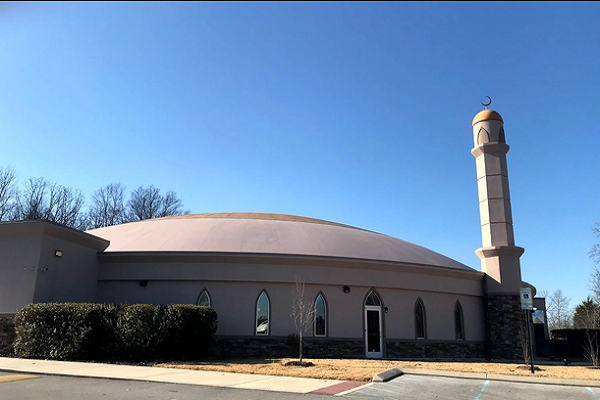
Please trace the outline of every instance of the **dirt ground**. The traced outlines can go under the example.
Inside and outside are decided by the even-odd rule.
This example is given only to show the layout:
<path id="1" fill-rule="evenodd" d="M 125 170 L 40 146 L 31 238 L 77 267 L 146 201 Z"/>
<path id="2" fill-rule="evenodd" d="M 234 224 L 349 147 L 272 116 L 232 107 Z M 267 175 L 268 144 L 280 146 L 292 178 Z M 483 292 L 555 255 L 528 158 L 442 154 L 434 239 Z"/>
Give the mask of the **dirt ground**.
<path id="1" fill-rule="evenodd" d="M 523 364 L 513 363 L 426 361 L 402 361 L 359 359 L 304 359 L 304 361 L 312 362 L 314 366 L 307 367 L 297 366 L 285 366 L 287 362 L 297 360 L 286 358 L 250 358 L 248 359 L 213 359 L 202 361 L 156 364 L 155 366 L 164 367 L 255 374 L 341 380 L 370 381 L 374 375 L 392 368 L 428 369 L 432 370 L 470 372 L 494 374 L 545 377 L 565 379 L 600 380 L 600 370 L 590 368 L 589 363 L 581 362 L 565 366 L 561 361 L 534 363 L 536 370 L 532 375 L 530 367 Z"/>

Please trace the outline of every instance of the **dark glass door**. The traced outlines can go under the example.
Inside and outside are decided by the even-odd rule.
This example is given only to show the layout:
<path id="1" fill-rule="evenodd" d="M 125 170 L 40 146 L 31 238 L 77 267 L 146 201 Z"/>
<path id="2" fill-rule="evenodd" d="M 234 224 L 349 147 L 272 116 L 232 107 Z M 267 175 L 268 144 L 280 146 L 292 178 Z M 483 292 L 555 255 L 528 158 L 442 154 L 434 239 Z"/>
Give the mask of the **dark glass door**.
<path id="1" fill-rule="evenodd" d="M 366 336 L 366 352 L 368 357 L 382 357 L 381 316 L 381 309 L 366 309 L 365 312 Z"/>

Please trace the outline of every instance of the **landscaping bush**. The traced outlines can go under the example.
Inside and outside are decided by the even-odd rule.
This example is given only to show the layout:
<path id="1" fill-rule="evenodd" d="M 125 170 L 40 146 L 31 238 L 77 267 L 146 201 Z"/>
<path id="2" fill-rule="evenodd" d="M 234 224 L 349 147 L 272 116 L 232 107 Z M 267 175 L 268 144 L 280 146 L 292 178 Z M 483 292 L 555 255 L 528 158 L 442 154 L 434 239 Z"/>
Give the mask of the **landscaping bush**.
<path id="1" fill-rule="evenodd" d="M 14 350 L 17 357 L 32 358 L 45 358 L 61 360 L 79 358 L 89 358 L 106 347 L 102 339 L 106 337 L 107 328 L 103 326 L 107 310 L 106 306 L 100 304 L 78 303 L 39 303 L 27 305 L 15 315 L 15 335 Z"/>
<path id="2" fill-rule="evenodd" d="M 123 346 L 123 356 L 134 359 L 155 358 L 160 357 L 159 347 L 164 338 L 166 337 L 170 327 L 172 316 L 171 310 L 166 306 L 158 306 L 146 304 L 137 304 L 125 306 L 120 314 L 118 321 L 118 330 Z"/>
<path id="3" fill-rule="evenodd" d="M 206 356 L 217 326 L 217 314 L 211 307 L 180 304 L 171 306 L 170 323 L 169 331 L 162 348 L 162 352 L 165 357 L 172 358 L 192 359 L 200 357 Z"/>
<path id="4" fill-rule="evenodd" d="M 195 358 L 206 355 L 216 329 L 217 315 L 213 308 L 193 305 L 150 305 L 146 304 L 124 305 L 77 303 L 40 303 L 27 305 L 15 315 L 15 354 L 19 357 L 28 358 L 96 360 L 134 360 L 174 358 Z"/>

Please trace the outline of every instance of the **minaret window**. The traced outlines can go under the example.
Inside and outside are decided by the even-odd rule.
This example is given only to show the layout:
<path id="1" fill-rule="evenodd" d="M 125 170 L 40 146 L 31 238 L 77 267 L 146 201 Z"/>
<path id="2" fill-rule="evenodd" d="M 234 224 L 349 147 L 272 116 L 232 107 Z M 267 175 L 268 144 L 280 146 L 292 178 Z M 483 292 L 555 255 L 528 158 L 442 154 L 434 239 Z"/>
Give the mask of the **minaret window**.
<path id="1" fill-rule="evenodd" d="M 505 132 L 503 127 L 502 127 L 499 132 L 499 142 L 506 143 L 505 136 Z"/>
<path id="2" fill-rule="evenodd" d="M 482 128 L 480 128 L 480 129 L 477 136 L 477 144 L 479 145 L 487 143 L 490 141 L 489 136 L 489 134 L 486 129 Z"/>

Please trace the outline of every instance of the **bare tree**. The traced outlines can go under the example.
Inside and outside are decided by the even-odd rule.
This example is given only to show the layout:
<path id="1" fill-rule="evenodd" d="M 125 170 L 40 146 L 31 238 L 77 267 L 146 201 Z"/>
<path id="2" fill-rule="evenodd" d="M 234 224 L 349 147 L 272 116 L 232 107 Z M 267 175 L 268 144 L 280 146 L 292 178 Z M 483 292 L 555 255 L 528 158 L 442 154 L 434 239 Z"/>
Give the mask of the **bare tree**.
<path id="1" fill-rule="evenodd" d="M 17 196 L 18 194 L 16 186 L 16 173 L 13 168 L 8 167 L 4 169 L 0 168 L 0 221 L 14 220 L 16 216 L 15 214 L 17 203 Z"/>
<path id="2" fill-rule="evenodd" d="M 593 259 L 597 266 L 600 265 L 600 223 L 596 223 L 596 225 L 593 229 L 594 235 L 598 238 L 598 243 L 594 244 L 592 248 L 589 253 L 590 257 Z M 595 276 L 594 277 L 597 283 L 599 277 L 598 272 L 598 268 L 596 268 Z M 600 287 L 596 287 L 592 289 L 595 291 L 595 296 L 599 296 L 600 293 L 596 292 L 597 289 L 600 289 Z"/>
<path id="3" fill-rule="evenodd" d="M 586 340 L 583 347 L 584 348 L 585 356 L 592 364 L 594 368 L 598 368 L 600 365 L 600 347 L 598 339 L 598 334 L 596 330 L 586 329 L 585 334 Z"/>
<path id="4" fill-rule="evenodd" d="M 600 357 L 600 348 L 598 340 L 598 329 L 600 329 L 600 304 L 590 297 L 589 297 L 576 307 L 573 319 L 574 327 L 576 329 L 585 329 L 585 341 L 583 347 L 586 357 L 596 369 L 599 365 Z"/>
<path id="5" fill-rule="evenodd" d="M 584 350 L 586 354 L 586 358 L 591 362 L 594 368 L 600 367 L 600 347 L 598 333 L 598 328 L 600 328 L 600 243 L 596 243 L 590 252 L 590 256 L 594 261 L 596 265 L 590 277 L 590 288 L 594 298 L 589 298 L 577 307 L 574 319 L 578 325 L 585 324 L 586 332 L 585 330 L 586 341 L 584 346 Z M 593 230 L 594 234 L 600 239 L 600 224 L 596 224 L 596 226 Z"/>
<path id="6" fill-rule="evenodd" d="M 182 202 L 176 195 L 175 191 L 167 191 L 162 200 L 162 205 L 161 216 L 168 216 L 175 215 L 188 214 L 190 211 L 182 211 L 183 206 Z"/>
<path id="7" fill-rule="evenodd" d="M 87 214 L 90 229 L 115 225 L 123 223 L 128 221 L 124 201 L 124 194 L 125 188 L 122 184 L 116 183 L 112 183 L 97 190 L 92 196 L 92 203 Z"/>
<path id="8" fill-rule="evenodd" d="M 159 214 L 161 199 L 160 190 L 152 186 L 148 187 L 148 188 L 141 186 L 132 192 L 131 197 L 128 203 L 129 219 L 132 220 L 142 220 L 156 218 Z"/>
<path id="9" fill-rule="evenodd" d="M 50 182 L 42 177 L 37 178 L 31 177 L 18 188 L 16 174 L 13 168 L 0 168 L 0 221 L 15 220 L 46 220 L 78 229 L 90 229 L 114 225 L 132 221 L 186 214 L 190 211 L 184 211 L 182 202 L 173 191 L 167 191 L 163 196 L 158 188 L 151 185 L 147 187 L 141 186 L 132 192 L 129 200 L 125 204 L 124 187 L 121 183 L 112 183 L 96 191 L 92 196 L 92 203 L 87 212 L 83 212 L 84 197 L 81 191 Z"/>
<path id="10" fill-rule="evenodd" d="M 594 300 L 596 301 L 596 303 L 600 304 L 600 261 L 594 261 L 596 262 L 596 266 L 592 272 L 590 280 L 590 288 L 592 292 Z"/>
<path id="11" fill-rule="evenodd" d="M 55 185 L 51 194 L 53 199 L 51 211 L 51 221 L 64 225 L 78 229 L 82 227 L 82 215 L 81 210 L 84 204 L 84 196 L 80 191 L 69 188 L 63 186 Z"/>
<path id="12" fill-rule="evenodd" d="M 81 209 L 84 203 L 84 198 L 81 192 L 49 182 L 43 178 L 29 178 L 25 184 L 24 190 L 20 192 L 17 204 L 17 213 L 18 219 L 27 220 L 45 220 L 75 228 L 79 228 L 83 225 Z"/>
<path id="13" fill-rule="evenodd" d="M 294 324 L 299 336 L 299 363 L 303 364 L 303 334 L 309 330 L 312 324 L 315 312 L 315 307 L 314 302 L 306 300 L 305 295 L 305 287 L 304 282 L 300 281 L 296 277 L 295 282 L 295 288 L 293 292 L 292 305 L 291 313 L 290 314 L 294 322 Z"/>
<path id="14" fill-rule="evenodd" d="M 531 365 L 529 335 L 527 331 L 527 326 L 523 323 L 519 323 L 519 335 L 522 351 L 523 360 L 527 366 Z M 527 317 L 531 317 L 528 314 Z"/>
<path id="15" fill-rule="evenodd" d="M 47 194 L 49 190 L 49 183 L 43 178 L 29 178 L 24 184 L 23 190 L 19 193 L 18 204 L 18 219 L 23 220 L 49 220 L 49 208 Z"/>
<path id="16" fill-rule="evenodd" d="M 564 295 L 561 289 L 558 289 L 549 297 L 547 305 L 547 310 L 548 329 L 551 331 L 557 329 L 566 329 L 572 327 L 572 317 L 573 313 L 570 307 L 569 308 L 570 299 Z"/>
<path id="17" fill-rule="evenodd" d="M 173 191 L 168 191 L 165 196 L 161 195 L 159 189 L 151 185 L 148 187 L 141 186 L 133 191 L 130 199 L 127 205 L 129 219 L 133 221 L 164 217 L 184 214 L 188 212 L 182 211 L 182 203 Z"/>

